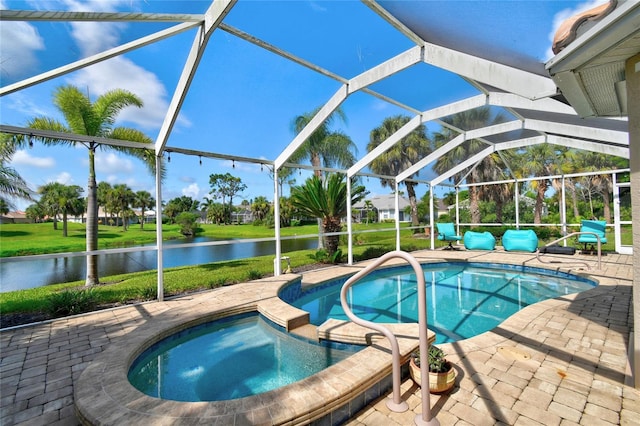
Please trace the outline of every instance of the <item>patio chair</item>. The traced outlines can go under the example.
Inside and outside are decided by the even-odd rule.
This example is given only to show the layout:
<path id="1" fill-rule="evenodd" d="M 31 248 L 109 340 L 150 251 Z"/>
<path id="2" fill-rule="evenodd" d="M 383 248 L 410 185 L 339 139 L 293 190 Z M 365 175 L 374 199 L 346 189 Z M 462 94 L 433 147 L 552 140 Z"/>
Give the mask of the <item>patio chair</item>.
<path id="1" fill-rule="evenodd" d="M 449 243 L 445 250 L 453 250 L 457 249 L 452 246 L 452 242 L 457 241 L 455 242 L 459 241 L 463 238 L 455 233 L 454 223 L 448 222 L 450 223 L 436 223 L 438 234 L 438 240 L 445 241 Z"/>
<path id="2" fill-rule="evenodd" d="M 606 221 L 594 220 L 582 220 L 580 232 L 592 232 L 597 234 L 600 238 L 600 242 L 603 244 L 607 243 L 606 232 Z M 587 244 L 591 244 L 591 251 L 595 250 L 594 249 L 594 245 L 597 244 L 598 240 L 596 236 L 592 234 L 581 234 L 578 238 L 578 242 L 584 244 L 584 251 L 587 251 Z"/>

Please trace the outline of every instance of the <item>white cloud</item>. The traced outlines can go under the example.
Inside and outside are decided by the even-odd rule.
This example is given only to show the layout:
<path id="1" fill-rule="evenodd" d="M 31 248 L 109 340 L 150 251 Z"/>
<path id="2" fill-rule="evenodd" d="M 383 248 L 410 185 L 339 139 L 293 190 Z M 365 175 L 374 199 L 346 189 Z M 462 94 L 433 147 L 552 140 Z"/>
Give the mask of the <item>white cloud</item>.
<path id="1" fill-rule="evenodd" d="M 0 38 L 3 42 L 0 51 L 0 74 L 3 80 L 13 81 L 25 76 L 30 71 L 38 67 L 38 61 L 35 52 L 44 49 L 44 42 L 42 38 L 35 27 L 25 22 L 17 22 L 7 21 L 0 24 Z M 4 2 L 0 2 L 0 9 L 6 9 Z"/>
<path id="2" fill-rule="evenodd" d="M 95 164 L 96 172 L 107 173 L 111 175 L 120 174 L 130 174 L 134 172 L 135 168 L 133 163 L 130 159 L 121 157 L 114 153 L 105 153 L 97 152 L 95 158 Z"/>
<path id="3" fill-rule="evenodd" d="M 48 104 L 43 103 L 42 99 L 38 99 L 26 96 L 20 92 L 16 92 L 2 100 L 3 106 L 16 112 L 29 117 L 42 116 L 54 116 L 54 110 L 50 108 Z"/>
<path id="4" fill-rule="evenodd" d="M 188 186 L 183 188 L 182 189 L 182 195 L 191 197 L 192 198 L 196 200 L 200 200 L 200 189 L 198 184 L 197 183 L 193 183 Z"/>
<path id="5" fill-rule="evenodd" d="M 23 165 L 32 167 L 43 168 L 50 168 L 55 166 L 55 160 L 51 157 L 35 157 L 30 155 L 27 151 L 23 150 L 18 150 L 14 155 L 11 161 L 11 164 L 16 165 Z"/>
<path id="6" fill-rule="evenodd" d="M 72 84 L 78 87 L 90 87 L 92 97 L 97 96 L 114 89 L 126 89 L 141 98 L 144 104 L 143 108 L 131 107 L 125 109 L 118 115 L 118 119 L 134 123 L 145 129 L 154 129 L 159 128 L 163 121 L 169 105 L 165 88 L 157 76 L 123 57 L 117 57 L 79 71 L 73 79 Z"/>
<path id="7" fill-rule="evenodd" d="M 554 16 L 552 29 L 548 37 L 550 41 L 545 60 L 548 60 L 556 55 L 551 51 L 555 35 L 558 29 L 563 22 L 572 17 L 607 2 L 609 0 L 591 0 L 580 4 L 578 4 L 573 8 L 563 9 Z"/>
<path id="8" fill-rule="evenodd" d="M 67 172 L 62 172 L 52 179 L 54 181 L 64 185 L 71 185 L 75 184 L 73 178 L 71 174 Z"/>

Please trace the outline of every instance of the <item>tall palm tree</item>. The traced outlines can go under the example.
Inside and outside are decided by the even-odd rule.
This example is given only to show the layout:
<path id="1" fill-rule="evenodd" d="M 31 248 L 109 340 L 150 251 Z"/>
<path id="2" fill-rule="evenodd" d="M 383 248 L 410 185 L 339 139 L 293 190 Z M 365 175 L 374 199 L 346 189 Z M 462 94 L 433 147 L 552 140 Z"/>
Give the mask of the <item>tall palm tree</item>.
<path id="1" fill-rule="evenodd" d="M 328 233 L 336 233 L 341 231 L 341 220 L 347 213 L 347 185 L 342 174 L 330 174 L 324 183 L 318 176 L 312 176 L 305 181 L 304 185 L 293 187 L 290 200 L 292 204 L 301 214 L 311 217 L 315 217 L 321 220 L 323 229 Z M 330 259 L 338 249 L 339 235 L 326 235 L 324 238 L 327 251 Z M 351 203 L 355 204 L 365 196 L 365 188 L 361 186 L 352 187 Z"/>
<path id="2" fill-rule="evenodd" d="M 338 108 L 312 133 L 290 158 L 290 161 L 297 163 L 307 159 L 309 160 L 314 169 L 314 175 L 322 180 L 323 174 L 319 167 L 336 167 L 346 168 L 352 166 L 355 162 L 355 156 L 357 152 L 357 148 L 354 142 L 345 134 L 339 131 L 332 131 L 330 127 L 335 119 L 339 119 L 343 122 L 346 122 L 346 116 L 343 110 Z M 298 116 L 293 120 L 292 125 L 293 131 L 297 134 L 301 132 L 310 122 L 320 109 L 320 107 L 315 110 Z M 323 234 L 322 223 L 318 219 L 319 234 Z M 318 247 L 321 248 L 323 243 L 322 238 L 318 238 Z"/>
<path id="3" fill-rule="evenodd" d="M 422 124 L 415 129 L 392 147 L 371 162 L 370 167 L 374 173 L 385 175 L 395 176 L 414 164 L 431 152 L 430 142 L 426 134 L 426 127 Z M 370 134 L 370 140 L 367 146 L 367 152 L 372 151 L 412 119 L 408 116 L 398 115 L 386 118 L 380 126 L 372 130 Z M 417 227 L 419 223 L 416 194 L 415 189 L 418 183 L 404 181 L 409 199 L 411 211 L 412 226 Z M 383 187 L 394 185 L 394 181 L 384 178 L 379 179 Z M 417 171 L 412 177 L 418 176 Z M 414 232 L 420 232 L 415 227 Z"/>
<path id="4" fill-rule="evenodd" d="M 493 116 L 490 107 L 481 107 L 455 114 L 449 117 L 444 118 L 443 121 L 458 129 L 467 130 L 480 128 L 505 121 L 505 117 L 500 114 Z M 488 146 L 481 141 L 474 139 L 459 145 L 438 159 L 434 167 L 434 171 L 441 174 L 446 172 Z M 496 166 L 497 162 L 484 158 L 467 176 L 468 169 L 461 172 L 457 175 L 457 181 L 467 174 L 466 180 L 468 184 L 482 182 L 484 174 L 490 174 L 489 169 Z M 469 186 L 469 206 L 472 223 L 480 223 L 481 219 L 479 204 L 480 190 L 475 186 Z M 459 134 L 447 127 L 443 127 L 441 131 L 433 133 L 437 148 L 443 146 Z"/>
<path id="5" fill-rule="evenodd" d="M 145 212 L 154 206 L 156 201 L 155 200 L 148 191 L 137 191 L 134 197 L 133 206 L 141 209 L 140 220 L 140 229 L 143 229 L 145 218 Z"/>
<path id="6" fill-rule="evenodd" d="M 521 162 L 520 166 L 524 175 L 532 177 L 541 177 L 553 175 L 558 171 L 558 165 L 563 163 L 562 158 L 567 149 L 549 144 L 540 144 L 529 147 L 521 153 Z M 536 200 L 534 210 L 534 224 L 541 224 L 542 213 L 546 190 L 547 191 L 551 183 L 549 179 L 543 178 L 532 182 L 532 186 L 536 191 Z"/>
<path id="7" fill-rule="evenodd" d="M 343 168 L 349 167 L 355 163 L 355 155 L 357 152 L 357 147 L 347 135 L 339 131 L 333 131 L 329 128 L 336 118 L 346 123 L 346 116 L 341 109 L 337 109 L 323 124 L 319 126 L 290 158 L 290 161 L 297 163 L 306 159 L 310 160 L 311 164 L 314 168 L 314 174 L 319 177 L 322 177 L 322 171 L 318 168 L 323 167 L 333 167 L 335 166 Z M 319 110 L 319 108 L 312 112 L 301 115 L 294 119 L 292 125 L 293 129 L 296 134 L 303 130 L 316 114 Z"/>
<path id="8" fill-rule="evenodd" d="M 31 128 L 138 142 L 152 144 L 152 140 L 137 129 L 114 126 L 116 118 L 120 111 L 129 106 L 143 107 L 142 100 L 129 91 L 118 89 L 112 90 L 105 93 L 92 102 L 88 95 L 83 94 L 77 87 L 69 85 L 56 88 L 53 97 L 53 103 L 64 116 L 66 124 L 49 117 L 37 117 L 30 120 L 27 125 Z M 110 149 L 125 153 L 141 159 L 147 166 L 151 172 L 155 172 L 155 158 L 144 150 L 104 145 L 94 142 L 78 142 L 74 140 L 66 140 L 37 137 L 33 137 L 46 145 L 80 145 L 87 148 L 89 157 L 89 172 L 87 190 L 87 206 L 86 251 L 98 250 L 98 228 L 95 162 L 95 154 L 98 149 Z M 99 284 L 98 269 L 98 256 L 87 256 L 86 286 Z M 22 145 L 26 144 L 26 137 L 21 137 L 19 143 Z"/>

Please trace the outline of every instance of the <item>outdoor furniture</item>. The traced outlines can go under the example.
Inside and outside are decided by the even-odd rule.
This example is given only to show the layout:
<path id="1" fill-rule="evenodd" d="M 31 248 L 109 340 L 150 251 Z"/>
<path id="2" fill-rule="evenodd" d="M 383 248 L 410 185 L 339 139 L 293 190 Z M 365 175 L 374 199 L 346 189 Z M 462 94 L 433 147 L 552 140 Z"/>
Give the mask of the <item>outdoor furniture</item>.
<path id="1" fill-rule="evenodd" d="M 502 238 L 502 242 L 503 246 L 506 251 L 517 251 L 536 252 L 538 245 L 538 238 L 533 230 L 506 230 Z"/>
<path id="2" fill-rule="evenodd" d="M 582 220 L 580 232 L 591 232 L 596 234 L 600 237 L 600 241 L 602 244 L 607 243 L 606 233 L 606 221 L 594 220 Z M 597 244 L 598 240 L 596 235 L 590 234 L 582 234 L 578 236 L 578 242 L 584 244 L 584 251 L 587 251 L 587 244 L 592 244 L 592 252 L 593 250 L 593 245 Z"/>
<path id="3" fill-rule="evenodd" d="M 495 250 L 496 241 L 495 237 L 489 232 L 481 232 L 467 231 L 464 235 L 463 240 L 465 248 L 469 250 Z"/>
<path id="4" fill-rule="evenodd" d="M 450 223 L 436 223 L 438 234 L 438 240 L 445 241 L 449 242 L 449 245 L 444 250 L 455 250 L 451 243 L 455 241 L 459 241 L 463 238 L 455 233 L 454 223 L 448 222 Z"/>

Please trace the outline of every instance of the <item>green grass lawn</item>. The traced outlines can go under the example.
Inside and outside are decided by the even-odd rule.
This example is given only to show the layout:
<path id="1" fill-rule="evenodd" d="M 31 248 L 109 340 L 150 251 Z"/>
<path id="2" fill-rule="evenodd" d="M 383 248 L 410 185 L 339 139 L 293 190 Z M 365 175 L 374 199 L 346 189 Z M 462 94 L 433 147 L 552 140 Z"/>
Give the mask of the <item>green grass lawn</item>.
<path id="1" fill-rule="evenodd" d="M 164 273 L 165 296 L 171 296 L 250 280 L 273 274 L 273 255 L 253 258 L 166 269 Z M 62 229 L 54 230 L 51 223 L 41 224 L 4 224 L 0 226 L 0 249 L 3 256 L 79 251 L 85 251 L 84 225 L 69 223 L 69 237 L 62 237 Z M 98 305 L 123 304 L 156 298 L 157 277 L 156 270 L 100 278 L 103 284 L 92 289 Z M 46 312 L 51 296 L 66 290 L 81 290 L 85 282 L 77 281 L 5 293 L 0 293 L 0 310 L 1 314 Z M 156 242 L 155 225 L 149 224 L 142 231 L 137 225 L 124 232 L 121 227 L 100 226 L 99 249 Z M 354 257 L 358 260 L 366 256 L 370 257 L 395 248 L 395 230 L 377 232 L 363 232 L 354 236 Z M 246 225 L 203 225 L 199 236 L 226 239 L 249 238 L 272 238 L 275 230 L 260 226 Z M 401 241 L 404 249 L 409 251 L 429 247 L 429 239 L 414 237 L 411 230 L 403 229 L 401 233 Z M 315 250 L 303 250 L 294 252 L 287 252 L 294 270 L 305 265 L 316 263 Z M 296 227 L 282 228 L 281 236 L 317 235 L 317 224 Z M 393 228 L 393 224 L 354 224 L 354 231 L 367 231 Z M 177 225 L 164 225 L 162 234 L 166 239 L 181 238 Z M 342 237 L 341 248 L 346 257 L 346 237 Z"/>

